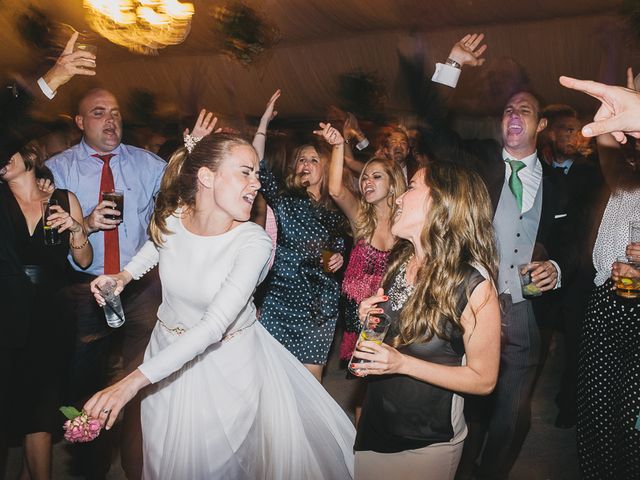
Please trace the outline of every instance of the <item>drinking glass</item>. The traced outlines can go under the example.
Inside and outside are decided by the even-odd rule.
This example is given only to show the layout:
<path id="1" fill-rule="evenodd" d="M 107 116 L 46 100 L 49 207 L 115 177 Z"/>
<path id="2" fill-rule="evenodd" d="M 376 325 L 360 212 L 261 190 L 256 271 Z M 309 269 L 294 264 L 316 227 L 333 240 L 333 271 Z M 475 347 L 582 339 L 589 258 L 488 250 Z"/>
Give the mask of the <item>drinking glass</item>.
<path id="1" fill-rule="evenodd" d="M 532 281 L 531 275 L 531 271 L 528 271 L 527 268 L 530 264 L 522 264 L 518 266 L 518 271 L 520 280 L 522 295 L 528 298 L 541 296 L 543 293 L 541 289 Z"/>
<path id="2" fill-rule="evenodd" d="M 332 273 L 332 271 L 329 266 L 329 263 L 331 258 L 335 252 L 329 249 L 325 248 L 321 250 L 322 262 L 322 264 L 324 272 L 328 273 Z"/>
<path id="3" fill-rule="evenodd" d="M 364 341 L 372 341 L 379 345 L 383 342 L 389 328 L 391 322 L 389 316 L 383 313 L 374 314 L 370 313 L 367 316 L 364 322 L 357 340 L 356 346 L 349 362 L 348 368 L 351 373 L 357 376 L 362 376 L 358 369 L 358 365 L 371 362 L 368 360 L 360 359 L 355 357 L 355 351 L 359 349 L 360 344 Z"/>
<path id="4" fill-rule="evenodd" d="M 621 275 L 617 281 L 615 286 L 617 295 L 621 297 L 633 299 L 640 298 L 640 277 L 635 277 L 623 276 Z M 637 270 L 640 270 L 640 260 L 634 259 L 630 257 L 622 256 L 617 258 L 616 262 L 626 264 Z"/>
<path id="5" fill-rule="evenodd" d="M 53 228 L 47 224 L 47 219 L 51 214 L 56 213 L 49 208 L 52 206 L 59 206 L 58 201 L 54 199 L 50 199 L 47 201 L 43 201 L 41 205 L 42 216 L 42 220 L 44 236 L 44 244 L 48 246 L 58 245 L 61 244 L 61 238 L 57 228 Z"/>
<path id="6" fill-rule="evenodd" d="M 115 220 L 124 220 L 124 195 L 123 191 L 117 190 L 109 191 L 102 192 L 102 199 L 116 203 L 116 205 L 114 208 L 120 212 L 120 216 L 109 214 L 103 216 L 108 219 Z"/>
<path id="7" fill-rule="evenodd" d="M 109 281 L 107 281 L 98 287 L 105 302 L 103 309 L 107 323 L 112 328 L 120 328 L 125 322 L 125 317 L 120 297 L 121 296 L 113 294 L 117 285 L 114 280 L 109 279 Z"/>

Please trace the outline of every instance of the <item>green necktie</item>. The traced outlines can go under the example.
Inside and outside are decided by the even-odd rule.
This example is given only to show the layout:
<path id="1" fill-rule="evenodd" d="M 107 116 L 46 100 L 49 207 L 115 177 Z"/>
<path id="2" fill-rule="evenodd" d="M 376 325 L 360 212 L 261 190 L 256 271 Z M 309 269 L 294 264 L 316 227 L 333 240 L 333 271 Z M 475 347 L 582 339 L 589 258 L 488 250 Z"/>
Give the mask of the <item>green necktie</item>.
<path id="1" fill-rule="evenodd" d="M 511 174 L 509 180 L 509 186 L 511 190 L 515 197 L 520 212 L 522 209 L 523 185 L 521 180 L 517 173 L 525 167 L 525 163 L 521 161 L 517 160 L 507 160 L 511 167 Z"/>

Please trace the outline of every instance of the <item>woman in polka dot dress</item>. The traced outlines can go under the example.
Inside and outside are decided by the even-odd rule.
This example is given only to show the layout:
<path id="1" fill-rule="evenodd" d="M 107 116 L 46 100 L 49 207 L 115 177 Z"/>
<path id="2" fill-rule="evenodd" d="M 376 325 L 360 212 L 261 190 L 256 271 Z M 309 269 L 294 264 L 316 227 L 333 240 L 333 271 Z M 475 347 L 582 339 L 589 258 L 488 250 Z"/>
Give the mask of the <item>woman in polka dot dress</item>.
<path id="1" fill-rule="evenodd" d="M 620 298 L 613 289 L 620 276 L 640 277 L 640 270 L 615 261 L 622 256 L 640 260 L 640 242 L 630 242 L 629 222 L 640 221 L 640 174 L 630 170 L 624 170 L 619 179 L 609 180 L 611 192 L 598 229 L 592 257 L 596 275 L 594 280 L 595 286 L 588 303 L 582 333 L 578 364 L 577 403 L 578 414 L 577 429 L 578 456 L 582 480 L 605 480 L 640 479 L 640 299 Z M 597 138 L 599 146 L 616 147 L 616 141 L 608 135 Z M 606 153 L 605 149 L 599 149 L 601 164 Z"/>
<path id="2" fill-rule="evenodd" d="M 260 164 L 261 191 L 268 204 L 274 211 L 278 227 L 278 235 L 275 258 L 259 320 L 267 330 L 292 353 L 320 380 L 334 335 L 338 312 L 340 286 L 334 274 L 343 265 L 344 241 L 342 235 L 345 220 L 329 198 L 325 173 L 327 161 L 316 146 L 308 144 L 296 148 L 293 157 L 295 162 L 285 180 L 285 189 L 281 191 L 274 176 L 263 159 Z M 271 118 L 275 102 L 273 96 L 263 116 L 263 120 Z M 328 260 L 325 271 L 322 261 L 322 249 L 334 252 Z M 266 124 L 263 131 L 259 130 L 258 134 L 266 134 Z"/>

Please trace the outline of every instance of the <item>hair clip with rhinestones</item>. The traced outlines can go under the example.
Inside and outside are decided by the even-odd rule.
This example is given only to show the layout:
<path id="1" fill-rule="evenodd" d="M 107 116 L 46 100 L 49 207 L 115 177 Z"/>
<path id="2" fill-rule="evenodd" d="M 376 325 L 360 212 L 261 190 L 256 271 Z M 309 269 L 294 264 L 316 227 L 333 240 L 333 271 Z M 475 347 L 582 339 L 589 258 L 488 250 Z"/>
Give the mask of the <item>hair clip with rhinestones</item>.
<path id="1" fill-rule="evenodd" d="M 202 138 L 202 137 L 193 136 L 189 134 L 185 134 L 183 138 L 185 147 L 189 153 L 190 154 L 196 145 Z"/>

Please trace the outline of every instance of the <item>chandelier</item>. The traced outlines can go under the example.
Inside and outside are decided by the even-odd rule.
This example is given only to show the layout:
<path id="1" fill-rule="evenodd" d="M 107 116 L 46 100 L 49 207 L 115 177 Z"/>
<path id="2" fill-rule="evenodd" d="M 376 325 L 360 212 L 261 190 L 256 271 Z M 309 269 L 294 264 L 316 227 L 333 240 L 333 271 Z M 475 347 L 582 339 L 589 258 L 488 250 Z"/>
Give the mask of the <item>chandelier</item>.
<path id="1" fill-rule="evenodd" d="M 158 55 L 158 50 L 169 45 L 175 45 L 183 42 L 190 31 L 191 19 L 194 13 L 194 7 L 192 3 L 183 3 L 177 0 L 84 0 L 86 19 L 91 28 L 105 38 L 115 44 L 125 47 L 134 52 L 150 55 Z"/>

